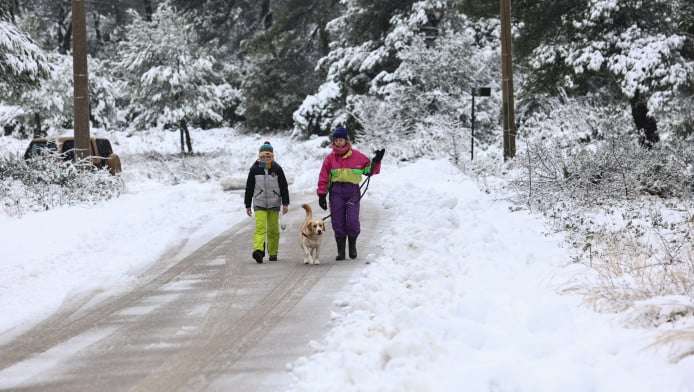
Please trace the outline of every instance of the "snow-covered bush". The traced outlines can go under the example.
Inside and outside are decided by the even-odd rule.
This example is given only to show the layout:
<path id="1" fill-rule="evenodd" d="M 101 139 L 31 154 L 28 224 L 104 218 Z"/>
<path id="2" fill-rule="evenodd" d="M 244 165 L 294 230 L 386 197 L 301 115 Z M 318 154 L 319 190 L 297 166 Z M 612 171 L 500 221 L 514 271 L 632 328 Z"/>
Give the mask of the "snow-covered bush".
<path id="1" fill-rule="evenodd" d="M 519 129 L 519 153 L 515 163 L 524 169 L 516 183 L 526 202 L 531 206 L 538 201 L 553 204 L 554 200 L 546 200 L 546 196 L 553 195 L 569 196 L 589 204 L 605 200 L 616 200 L 631 199 L 648 194 L 663 197 L 686 197 L 693 193 L 694 155 L 686 139 L 673 137 L 663 140 L 662 145 L 647 149 L 640 148 L 629 120 L 629 108 L 619 105 L 605 105 L 602 100 L 564 98 L 536 98 L 532 104 L 535 108 L 520 116 L 523 125 Z"/>
<path id="2" fill-rule="evenodd" d="M 632 308 L 632 322 L 658 323 L 651 315 L 639 313 L 637 302 L 658 296 L 673 295 L 694 296 L 694 288 L 690 282 L 694 280 L 694 179 L 694 151 L 689 140 L 672 136 L 647 150 L 640 146 L 628 120 L 628 108 L 617 106 L 600 106 L 589 100 L 579 101 L 565 97 L 562 101 L 554 98 L 536 100 L 523 121 L 517 157 L 510 163 L 514 174 L 508 184 L 515 193 L 518 203 L 546 216 L 555 230 L 564 232 L 573 248 L 576 262 L 584 263 L 596 272 L 592 279 L 578 284 L 572 289 L 583 294 L 601 310 L 621 310 Z"/>
<path id="3" fill-rule="evenodd" d="M 22 157 L 10 155 L 0 158 L 0 204 L 7 214 L 13 216 L 21 216 L 30 211 L 37 211 L 46 210 L 65 205 L 92 204 L 120 196 L 124 185 L 120 177 L 110 175 L 107 169 L 97 170 L 92 167 L 89 162 L 80 163 L 64 162 L 54 155 L 49 154 L 24 161 Z"/>
<path id="4" fill-rule="evenodd" d="M 363 128 L 356 132 L 360 146 L 367 146 L 376 149 L 387 147 L 389 155 L 401 161 L 409 161 L 421 158 L 441 158 L 443 154 L 457 164 L 465 159 L 469 160 L 470 142 L 469 130 L 461 129 L 459 121 L 449 116 L 441 115 L 431 115 L 421 121 L 406 125 L 399 116 L 397 109 L 380 99 L 365 96 L 354 98 L 358 100 L 354 105 L 353 117 L 357 119 Z"/>

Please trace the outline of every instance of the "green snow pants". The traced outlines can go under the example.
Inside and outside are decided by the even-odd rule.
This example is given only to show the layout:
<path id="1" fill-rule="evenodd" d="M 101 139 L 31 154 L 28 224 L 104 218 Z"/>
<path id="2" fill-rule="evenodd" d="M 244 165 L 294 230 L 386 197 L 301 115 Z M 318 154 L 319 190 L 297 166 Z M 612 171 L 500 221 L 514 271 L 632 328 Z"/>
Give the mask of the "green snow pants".
<path id="1" fill-rule="evenodd" d="M 265 251 L 264 246 L 267 241 L 267 250 L 269 255 L 274 256 L 278 255 L 280 233 L 279 222 L 279 216 L 280 212 L 275 210 L 255 210 L 254 212 L 256 227 L 255 225 L 254 240 L 254 251 L 256 250 Z"/>

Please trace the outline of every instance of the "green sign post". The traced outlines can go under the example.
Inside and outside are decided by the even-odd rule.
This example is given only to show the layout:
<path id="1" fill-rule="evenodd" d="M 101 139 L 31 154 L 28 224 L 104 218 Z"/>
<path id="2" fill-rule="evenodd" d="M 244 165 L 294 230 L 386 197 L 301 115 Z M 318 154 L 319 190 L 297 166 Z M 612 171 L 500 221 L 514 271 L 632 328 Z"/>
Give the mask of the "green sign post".
<path id="1" fill-rule="evenodd" d="M 478 88 L 473 88 L 471 93 L 472 97 L 472 102 L 471 125 L 471 161 L 474 157 L 474 133 L 475 113 L 474 108 L 475 110 L 475 96 L 486 97 L 491 95 L 491 88 L 487 87 L 482 87 Z"/>

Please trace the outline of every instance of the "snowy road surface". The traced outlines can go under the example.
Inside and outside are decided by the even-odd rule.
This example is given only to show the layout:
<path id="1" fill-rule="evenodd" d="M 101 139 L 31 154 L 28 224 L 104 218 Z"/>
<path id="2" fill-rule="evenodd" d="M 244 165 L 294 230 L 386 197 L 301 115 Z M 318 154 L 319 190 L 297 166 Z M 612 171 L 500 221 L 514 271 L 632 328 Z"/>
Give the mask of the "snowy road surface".
<path id="1" fill-rule="evenodd" d="M 360 239 L 360 259 L 335 262 L 334 239 L 330 230 L 324 239 L 321 266 L 305 266 L 298 244 L 298 226 L 302 215 L 286 214 L 287 230 L 282 232 L 279 261 L 257 264 L 251 259 L 253 220 L 248 220 L 217 236 L 198 249 L 184 257 L 177 257 L 177 249 L 173 249 L 127 290 L 120 292 L 91 292 L 72 297 L 58 312 L 0 347 L 0 389 L 31 391 L 161 391 L 186 390 L 227 391 L 232 385 L 234 390 L 273 391 L 289 386 L 291 379 L 285 368 L 300 356 L 310 354 L 309 341 L 322 337 L 328 331 L 330 314 L 335 296 L 344 288 L 353 273 L 361 268 L 375 244 Z M 362 221 L 363 226 L 377 225 L 377 210 L 363 202 Z M 326 213 L 313 211 L 320 218 Z"/>

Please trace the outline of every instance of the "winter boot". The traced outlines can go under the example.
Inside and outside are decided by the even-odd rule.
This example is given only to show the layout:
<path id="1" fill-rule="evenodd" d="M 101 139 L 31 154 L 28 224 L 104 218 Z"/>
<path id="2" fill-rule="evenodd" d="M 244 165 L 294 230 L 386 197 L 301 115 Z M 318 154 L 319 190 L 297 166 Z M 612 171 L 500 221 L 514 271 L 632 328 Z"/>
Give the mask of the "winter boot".
<path id="1" fill-rule="evenodd" d="M 255 250 L 252 254 L 252 256 L 258 264 L 259 263 L 263 263 L 264 252 L 260 250 Z"/>
<path id="2" fill-rule="evenodd" d="M 349 257 L 354 260 L 357 256 L 356 242 L 357 238 L 356 236 L 348 236 L 348 245 Z"/>
<path id="3" fill-rule="evenodd" d="M 336 237 L 337 249 L 337 253 L 338 253 L 335 259 L 337 261 L 341 260 L 345 260 L 345 252 L 346 238 L 344 237 L 340 238 Z"/>

